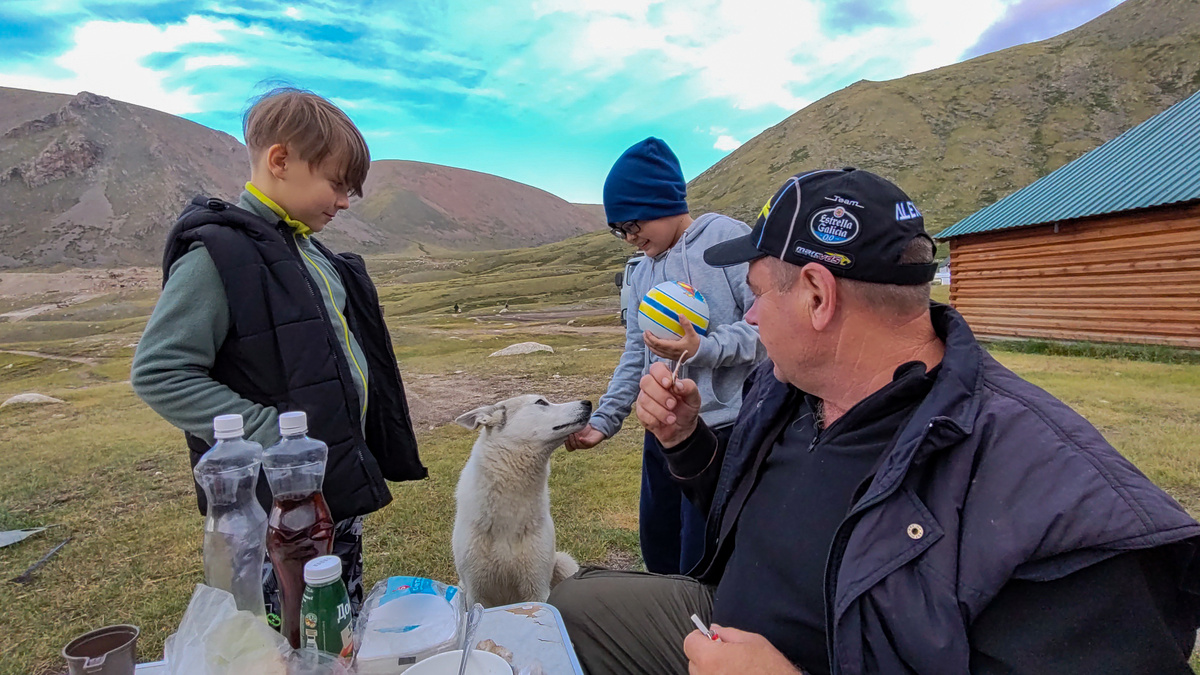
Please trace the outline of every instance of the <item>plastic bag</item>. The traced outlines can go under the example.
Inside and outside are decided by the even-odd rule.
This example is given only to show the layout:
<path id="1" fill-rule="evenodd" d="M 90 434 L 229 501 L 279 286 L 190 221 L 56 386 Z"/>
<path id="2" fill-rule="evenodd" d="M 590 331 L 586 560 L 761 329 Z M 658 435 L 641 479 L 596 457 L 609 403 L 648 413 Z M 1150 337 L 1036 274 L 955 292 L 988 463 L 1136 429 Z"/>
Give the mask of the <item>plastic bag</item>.
<path id="1" fill-rule="evenodd" d="M 292 652 L 287 664 L 287 675 L 349 675 L 356 672 L 347 661 L 332 655 L 309 649 L 301 649 Z"/>
<path id="2" fill-rule="evenodd" d="M 464 620 L 463 598 L 456 587 L 422 577 L 397 576 L 378 582 L 365 599 L 354 630 L 355 665 L 360 675 L 401 673 L 414 663 L 430 656 L 459 647 Z"/>
<path id="3" fill-rule="evenodd" d="M 261 619 L 246 611 L 238 611 L 232 594 L 226 591 L 198 584 L 177 632 L 167 638 L 164 649 L 168 675 L 239 675 L 252 672 L 267 675 L 286 675 L 287 663 L 292 651 L 285 638 L 265 624 Z"/>
<path id="4" fill-rule="evenodd" d="M 292 650 L 286 639 L 258 617 L 247 611 L 238 611 L 232 593 L 199 583 L 194 593 L 177 632 L 167 638 L 164 649 L 168 675 L 346 675 L 355 672 L 345 660 L 310 649 Z"/>

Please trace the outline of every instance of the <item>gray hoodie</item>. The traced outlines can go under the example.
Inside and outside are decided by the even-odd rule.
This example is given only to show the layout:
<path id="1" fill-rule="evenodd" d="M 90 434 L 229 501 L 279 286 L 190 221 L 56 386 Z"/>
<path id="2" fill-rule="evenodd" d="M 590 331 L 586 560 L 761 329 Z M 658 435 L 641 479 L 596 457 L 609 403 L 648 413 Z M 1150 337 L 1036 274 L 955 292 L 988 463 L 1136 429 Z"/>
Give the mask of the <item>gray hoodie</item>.
<path id="1" fill-rule="evenodd" d="M 697 382 L 702 403 L 701 416 L 709 427 L 716 428 L 733 423 L 740 408 L 743 382 L 754 366 L 765 354 L 759 342 L 757 329 L 742 319 L 754 300 L 746 282 L 748 263 L 721 269 L 710 267 L 703 260 L 703 252 L 714 244 L 747 234 L 751 229 L 743 223 L 723 215 L 709 213 L 701 216 L 688 227 L 673 248 L 636 266 L 630 274 L 630 291 L 627 310 L 626 346 L 605 393 L 590 421 L 591 426 L 610 438 L 620 429 L 638 395 L 640 378 L 654 361 L 671 362 L 656 356 L 646 348 L 637 318 L 642 297 L 654 286 L 665 281 L 679 281 L 691 285 L 703 295 L 709 305 L 710 319 L 707 335 L 702 337 L 698 353 L 682 367 L 681 375 Z"/>

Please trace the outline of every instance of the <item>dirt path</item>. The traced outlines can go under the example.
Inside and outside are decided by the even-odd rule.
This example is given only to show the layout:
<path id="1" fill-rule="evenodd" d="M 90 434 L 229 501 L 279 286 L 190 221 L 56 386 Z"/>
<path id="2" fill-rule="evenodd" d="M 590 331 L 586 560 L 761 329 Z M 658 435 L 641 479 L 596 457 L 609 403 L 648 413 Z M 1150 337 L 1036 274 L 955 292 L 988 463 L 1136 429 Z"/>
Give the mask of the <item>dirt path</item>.
<path id="1" fill-rule="evenodd" d="M 544 380 L 515 375 L 502 375 L 483 378 L 465 373 L 432 374 L 426 373 L 406 373 L 403 378 L 413 423 L 419 428 L 438 426 L 450 422 L 463 413 L 480 406 L 522 394 L 537 393 L 557 402 L 582 398 L 604 386 L 607 377 L 553 379 L 548 383 Z"/>
<path id="2" fill-rule="evenodd" d="M 528 322 L 567 319 L 588 316 L 598 316 L 610 314 L 616 315 L 620 309 L 604 308 L 594 308 L 590 309 L 571 309 L 536 311 L 512 312 L 499 313 L 492 315 L 472 317 L 480 321 L 493 322 L 516 321 Z"/>
<path id="3" fill-rule="evenodd" d="M 130 267 L 109 269 L 71 269 L 59 272 L 14 272 L 0 273 L 0 297 L 15 298 L 27 297 L 53 293 L 92 294 L 106 293 L 124 289 L 139 289 L 156 287 L 161 278 L 161 271 L 155 268 Z"/>
<path id="4" fill-rule="evenodd" d="M 23 320 L 27 318 L 53 310 L 67 307 L 84 302 L 100 295 L 97 293 L 83 293 L 52 304 L 43 304 L 9 312 L 0 314 L 0 319 L 7 319 L 14 322 Z"/>
<path id="5" fill-rule="evenodd" d="M 92 366 L 100 364 L 97 359 L 78 357 L 61 356 L 32 351 L 24 351 L 0 349 L 0 353 L 6 353 L 37 358 L 66 361 L 79 364 Z"/>

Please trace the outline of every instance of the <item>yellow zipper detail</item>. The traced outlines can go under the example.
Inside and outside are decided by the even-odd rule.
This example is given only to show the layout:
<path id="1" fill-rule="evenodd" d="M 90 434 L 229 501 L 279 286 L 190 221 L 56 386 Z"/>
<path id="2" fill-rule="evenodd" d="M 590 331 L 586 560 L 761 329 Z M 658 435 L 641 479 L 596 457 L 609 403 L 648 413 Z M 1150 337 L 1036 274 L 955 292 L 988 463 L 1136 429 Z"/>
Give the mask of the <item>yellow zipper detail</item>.
<path id="1" fill-rule="evenodd" d="M 302 236 L 306 238 L 312 234 L 312 229 L 302 222 L 293 218 L 279 205 L 267 196 L 251 183 L 247 182 L 244 186 L 245 190 L 249 192 L 257 199 Z"/>
<path id="2" fill-rule="evenodd" d="M 316 263 L 297 245 L 298 252 L 308 261 L 321 277 L 326 286 L 334 311 L 343 327 L 346 340 L 347 351 L 351 361 L 360 374 L 360 379 L 363 384 L 363 400 L 361 417 L 365 417 L 367 405 L 368 390 L 366 377 L 354 354 L 347 322 L 333 300 L 333 296 L 331 286 L 327 278 Z"/>

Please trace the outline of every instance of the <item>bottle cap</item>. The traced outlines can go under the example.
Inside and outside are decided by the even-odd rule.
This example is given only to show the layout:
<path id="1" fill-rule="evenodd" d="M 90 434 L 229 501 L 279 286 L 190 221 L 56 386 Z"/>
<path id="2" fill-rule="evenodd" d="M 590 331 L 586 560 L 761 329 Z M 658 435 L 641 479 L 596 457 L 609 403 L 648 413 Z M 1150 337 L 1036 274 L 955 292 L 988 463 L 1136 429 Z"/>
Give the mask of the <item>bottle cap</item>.
<path id="1" fill-rule="evenodd" d="M 243 417 L 239 414 L 230 414 L 215 417 L 213 421 L 214 437 L 218 440 L 222 440 L 238 438 L 242 437 L 244 432 L 243 425 Z"/>
<path id="2" fill-rule="evenodd" d="M 330 583 L 341 578 L 342 566 L 341 559 L 335 555 L 318 556 L 304 564 L 304 582 L 310 586 L 320 586 Z"/>
<path id="3" fill-rule="evenodd" d="M 308 431 L 306 413 L 302 411 L 295 411 L 282 413 L 278 417 L 280 436 L 288 436 L 304 434 Z"/>

